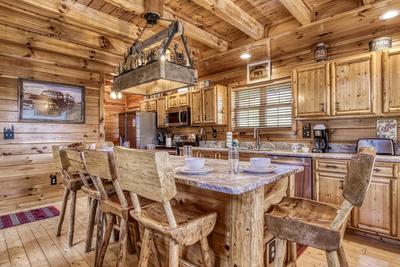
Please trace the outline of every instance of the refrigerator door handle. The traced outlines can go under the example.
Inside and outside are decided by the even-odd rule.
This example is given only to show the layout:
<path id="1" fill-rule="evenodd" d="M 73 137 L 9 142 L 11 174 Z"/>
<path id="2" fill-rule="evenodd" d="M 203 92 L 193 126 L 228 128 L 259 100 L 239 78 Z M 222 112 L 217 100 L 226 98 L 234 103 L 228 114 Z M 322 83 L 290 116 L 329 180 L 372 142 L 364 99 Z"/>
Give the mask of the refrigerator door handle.
<path id="1" fill-rule="evenodd" d="M 178 119 L 179 117 L 179 124 L 182 124 L 181 116 L 182 114 L 182 110 L 179 110 Z"/>

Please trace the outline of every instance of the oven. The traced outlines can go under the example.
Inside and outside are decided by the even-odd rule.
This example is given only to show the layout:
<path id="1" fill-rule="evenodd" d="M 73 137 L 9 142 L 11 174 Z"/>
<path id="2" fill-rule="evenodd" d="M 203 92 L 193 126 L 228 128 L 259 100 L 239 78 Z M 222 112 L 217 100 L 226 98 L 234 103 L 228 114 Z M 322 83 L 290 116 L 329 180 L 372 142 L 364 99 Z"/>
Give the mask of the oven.
<path id="1" fill-rule="evenodd" d="M 188 107 L 180 107 L 178 108 L 172 108 L 167 110 L 166 121 L 167 126 L 189 126 L 190 124 L 190 108 Z"/>

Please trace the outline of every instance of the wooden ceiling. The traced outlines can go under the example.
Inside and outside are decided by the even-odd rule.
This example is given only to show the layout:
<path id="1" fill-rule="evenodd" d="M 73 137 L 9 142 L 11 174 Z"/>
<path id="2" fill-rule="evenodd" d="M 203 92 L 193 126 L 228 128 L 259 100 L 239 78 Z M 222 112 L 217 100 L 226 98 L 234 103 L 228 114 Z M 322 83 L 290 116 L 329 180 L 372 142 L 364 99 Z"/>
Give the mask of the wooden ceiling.
<path id="1" fill-rule="evenodd" d="M 379 20 L 379 16 L 384 12 L 391 9 L 400 9 L 400 0 L 164 0 L 164 19 L 178 19 L 182 21 L 196 60 L 195 64 L 199 71 L 200 77 L 245 66 L 247 62 L 238 58 L 242 52 L 250 52 L 252 56 L 251 61 L 268 58 L 278 61 L 282 58 L 297 57 L 303 54 L 310 54 L 316 43 L 325 41 L 333 48 L 346 45 L 346 42 L 363 42 L 382 35 L 400 33 L 400 17 L 386 21 Z M 22 0 L 14 1 L 0 0 L 0 7 L 4 9 L 5 20 L 10 22 L 16 29 L 4 28 L 1 36 L 19 44 L 24 44 L 24 38 L 15 36 L 23 24 L 31 32 L 29 37 L 44 49 L 56 50 L 58 41 L 31 34 L 43 34 L 51 38 L 65 39 L 97 49 L 95 53 L 91 50 L 88 57 L 86 51 L 74 50 L 65 45 L 59 48 L 64 54 L 70 51 L 75 55 L 100 61 L 112 66 L 116 66 L 129 45 L 138 37 L 145 23 L 141 15 L 144 11 L 144 0 Z M 163 20 L 159 24 L 145 31 L 142 38 L 146 38 L 168 26 L 169 21 Z M 40 15 L 41 25 L 37 22 L 27 25 L 21 18 L 25 16 L 27 21 L 36 14 Z M 51 48 L 46 42 L 38 43 L 37 37 L 52 43 Z M 18 18 L 12 17 L 11 13 L 15 13 Z M 50 28 L 42 25 L 51 24 Z M 10 8 L 14 11 L 5 12 Z M 44 22 L 43 17 L 49 19 Z M 83 29 L 78 32 L 77 27 Z"/>

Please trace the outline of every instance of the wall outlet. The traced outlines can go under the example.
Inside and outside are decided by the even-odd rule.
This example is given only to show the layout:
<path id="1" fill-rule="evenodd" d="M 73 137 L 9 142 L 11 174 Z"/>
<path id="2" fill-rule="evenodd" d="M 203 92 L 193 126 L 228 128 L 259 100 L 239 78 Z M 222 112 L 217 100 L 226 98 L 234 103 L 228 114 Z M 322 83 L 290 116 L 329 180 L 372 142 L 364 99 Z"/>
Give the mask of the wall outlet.
<path id="1" fill-rule="evenodd" d="M 50 184 L 53 185 L 57 185 L 57 176 L 55 174 L 51 174 L 50 177 Z"/>
<path id="2" fill-rule="evenodd" d="M 311 138 L 311 125 L 310 123 L 305 125 L 304 125 L 302 130 L 302 134 L 303 138 Z"/>
<path id="3" fill-rule="evenodd" d="M 8 128 L 4 127 L 4 132 L 3 130 L 4 136 L 4 140 L 9 140 L 14 139 L 14 126 L 10 127 L 12 128 Z"/>
<path id="4" fill-rule="evenodd" d="M 273 241 L 268 244 L 268 264 L 270 264 L 274 262 L 276 253 L 276 243 L 274 239 Z"/>

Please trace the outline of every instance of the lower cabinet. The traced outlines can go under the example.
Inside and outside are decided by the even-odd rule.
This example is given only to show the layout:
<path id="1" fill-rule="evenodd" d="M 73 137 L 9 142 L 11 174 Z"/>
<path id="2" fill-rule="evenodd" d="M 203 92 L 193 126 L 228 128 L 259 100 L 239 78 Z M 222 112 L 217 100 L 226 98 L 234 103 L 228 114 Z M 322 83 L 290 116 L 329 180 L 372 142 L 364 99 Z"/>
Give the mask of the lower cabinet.
<path id="1" fill-rule="evenodd" d="M 399 189 L 400 181 L 399 177 L 398 164 L 377 162 L 374 167 L 374 171 L 371 183 L 362 206 L 359 208 L 355 207 L 352 212 L 348 226 L 357 230 L 400 239 L 399 226 L 400 228 L 400 213 L 399 215 L 400 202 Z M 340 205 L 344 199 L 342 195 L 345 177 L 345 173 L 343 166 L 349 162 L 345 160 L 335 160 L 335 162 L 329 164 L 328 169 L 326 163 L 327 159 L 314 159 L 314 196 L 315 200 L 333 204 Z"/>

